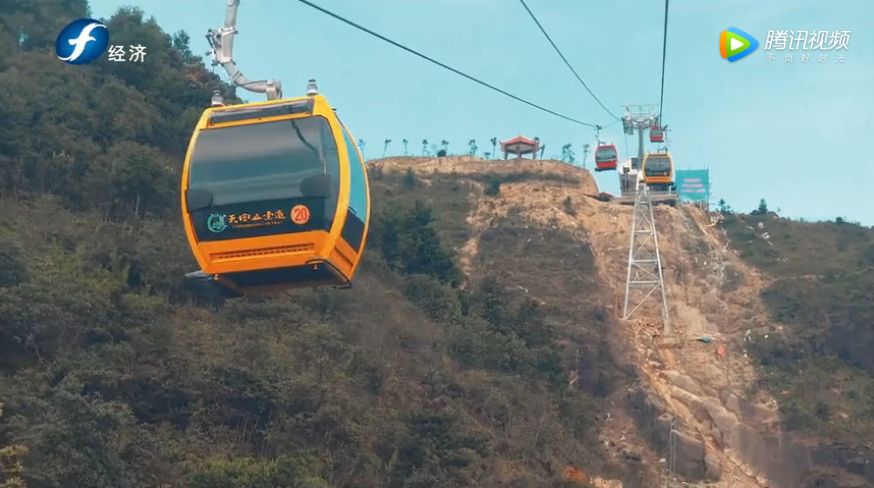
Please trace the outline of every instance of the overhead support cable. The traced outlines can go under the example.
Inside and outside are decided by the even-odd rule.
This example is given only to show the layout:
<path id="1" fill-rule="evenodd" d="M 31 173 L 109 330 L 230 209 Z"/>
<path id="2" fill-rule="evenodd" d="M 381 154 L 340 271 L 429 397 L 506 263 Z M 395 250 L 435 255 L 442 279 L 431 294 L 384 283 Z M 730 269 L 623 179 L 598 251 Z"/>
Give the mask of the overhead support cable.
<path id="1" fill-rule="evenodd" d="M 661 81 L 660 93 L 659 112 L 659 121 L 661 119 L 663 108 L 665 77 L 666 53 L 668 22 L 669 0 L 665 0 L 664 28 L 663 33 L 663 49 L 662 58 Z"/>
<path id="2" fill-rule="evenodd" d="M 592 91 L 573 67 L 552 39 L 534 14 L 524 0 L 519 0 L 528 13 L 531 18 L 535 23 L 565 64 L 584 88 L 600 106 L 602 108 L 612 117 L 617 121 L 621 119 L 607 108 Z"/>
<path id="3" fill-rule="evenodd" d="M 447 65 L 400 43 L 390 39 L 374 31 L 352 21 L 340 15 L 330 11 L 308 0 L 297 0 L 300 2 L 342 22 L 403 50 L 463 77 L 473 82 L 537 109 L 574 123 L 594 128 L 596 125 L 579 120 L 546 108 L 515 95 L 479 79 Z"/>

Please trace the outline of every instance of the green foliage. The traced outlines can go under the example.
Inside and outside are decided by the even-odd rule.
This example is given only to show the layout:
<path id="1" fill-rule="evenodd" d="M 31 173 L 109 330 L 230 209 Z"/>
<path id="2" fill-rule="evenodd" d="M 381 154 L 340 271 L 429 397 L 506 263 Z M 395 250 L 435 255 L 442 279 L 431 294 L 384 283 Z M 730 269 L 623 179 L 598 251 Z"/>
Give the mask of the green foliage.
<path id="1" fill-rule="evenodd" d="M 19 445 L 4 445 L 0 444 L 0 488 L 26 488 L 26 484 L 23 478 L 24 468 L 21 461 L 28 454 L 28 450 L 25 446 Z M 0 420 L 3 416 L 3 404 L 0 402 Z"/>
<path id="2" fill-rule="evenodd" d="M 434 175 L 426 184 L 410 168 L 402 172 L 392 171 L 384 171 L 378 167 L 370 167 L 369 171 L 375 219 L 371 223 L 377 230 L 371 236 L 371 243 L 378 242 L 373 236 L 379 234 L 378 229 L 381 221 L 378 216 L 383 214 L 398 211 L 402 208 L 408 211 L 414 208 L 416 200 L 431 208 L 436 218 L 430 225 L 436 229 L 440 239 L 447 247 L 455 249 L 463 245 L 471 237 L 467 223 L 468 216 L 472 209 L 468 197 L 476 190 L 469 183 L 461 182 L 458 175 Z M 373 175 L 378 175 L 378 180 Z"/>
<path id="3" fill-rule="evenodd" d="M 484 190 L 484 194 L 488 196 L 498 196 L 500 193 L 500 189 L 501 181 L 498 179 L 493 179 L 487 183 L 487 185 Z"/>
<path id="4" fill-rule="evenodd" d="M 403 179 L 402 184 L 405 189 L 410 190 L 415 189 L 419 184 L 418 180 L 415 174 L 412 169 L 413 168 L 408 168 L 404 175 Z"/>
<path id="5" fill-rule="evenodd" d="M 464 366 L 517 374 L 527 374 L 538 377 L 544 374 L 552 381 L 559 382 L 564 378 L 560 358 L 551 344 L 553 333 L 545 321 L 545 316 L 535 301 L 525 300 L 516 308 L 494 276 L 487 276 L 473 292 L 458 290 L 462 277 L 450 254 L 442 244 L 436 228 L 433 209 L 426 203 L 417 199 L 407 208 L 399 201 L 382 202 L 373 220 L 370 242 L 378 250 L 389 268 L 406 276 L 404 290 L 408 298 L 420 307 L 433 319 L 451 323 L 450 336 L 454 355 Z"/>
<path id="6" fill-rule="evenodd" d="M 61 28 L 64 19 L 81 17 L 88 10 L 84 2 L 39 2 L 17 4 L 19 20 L 9 17 L 1 18 L 0 33 L 0 52 L 9 52 L 0 63 L 0 103 L 4 111 L 0 128 L 0 194 L 23 195 L 36 192 L 56 194 L 78 207 L 97 208 L 109 213 L 128 208 L 136 212 L 164 215 L 176 210 L 175 188 L 176 169 L 184 154 L 190 131 L 219 81 L 205 71 L 201 62 L 194 59 L 184 42 L 187 36 L 181 32 L 174 37 L 162 32 L 154 22 L 144 20 L 142 12 L 127 7 L 107 21 L 115 43 L 148 45 L 149 51 L 144 63 L 113 63 L 105 59 L 83 67 L 60 65 L 50 51 L 46 35 Z M 19 48 L 19 31 L 28 40 Z M 110 199 L 114 208 L 104 208 Z"/>
<path id="7" fill-rule="evenodd" d="M 775 279 L 761 294 L 775 321 L 784 324 L 782 332 L 772 332 L 767 339 L 756 340 L 750 350 L 762 368 L 762 383 L 779 398 L 787 428 L 811 432 L 843 442 L 864 442 L 874 434 L 874 408 L 870 407 L 874 394 L 874 363 L 870 351 L 874 346 L 874 336 L 870 324 L 874 323 L 874 248 L 874 230 L 843 222 L 802 223 L 768 216 L 765 207 L 753 215 L 726 215 L 722 225 L 740 256 L 770 274 Z"/>
<path id="8" fill-rule="evenodd" d="M 420 201 L 416 201 L 414 207 L 408 210 L 397 207 L 390 208 L 375 219 L 374 228 L 374 235 L 371 239 L 372 244 L 381 250 L 386 261 L 392 269 L 407 274 L 422 274 L 432 276 L 440 281 L 457 286 L 460 282 L 460 274 L 453 261 L 453 256 L 441 244 L 434 227 L 435 217 L 431 207 Z"/>
<path id="9" fill-rule="evenodd" d="M 326 482 L 321 473 L 324 469 L 318 457 L 311 455 L 292 456 L 284 455 L 275 459 L 265 460 L 247 457 L 227 460 L 210 460 L 198 464 L 185 482 L 186 488 L 273 488 L 278 487 L 327 488 L 331 486 Z"/>
<path id="10" fill-rule="evenodd" d="M 806 276 L 841 275 L 870 266 L 871 261 L 868 254 L 874 238 L 874 230 L 851 224 L 838 224 L 829 222 L 801 223 L 768 215 L 737 215 L 725 214 L 721 227 L 726 230 L 732 248 L 738 251 L 739 255 L 752 264 L 777 277 L 791 276 L 796 277 Z"/>
<path id="11" fill-rule="evenodd" d="M 0 288 L 19 285 L 27 280 L 28 276 L 26 257 L 23 247 L 19 243 L 8 238 L 4 238 L 0 235 Z"/>
<path id="12" fill-rule="evenodd" d="M 456 178 L 371 172 L 374 204 L 369 249 L 352 291 L 306 290 L 229 301 L 221 306 L 203 303 L 181 287 L 181 275 L 195 268 L 177 216 L 179 169 L 192 128 L 216 89 L 235 102 L 232 92 L 202 65 L 184 32 L 168 35 L 136 9 L 124 8 L 108 21 L 115 43 L 149 45 L 145 64 L 100 61 L 86 66 L 65 66 L 50 51 L 64 20 L 88 15 L 85 1 L 16 1 L 0 9 L 0 297 L 0 398 L 6 409 L 0 421 L 0 487 L 102 487 L 175 486 L 192 488 L 490 486 L 502 473 L 502 462 L 514 462 L 519 486 L 547 486 L 553 477 L 548 463 L 598 464 L 599 456 L 595 419 L 611 379 L 593 365 L 602 359 L 587 350 L 569 355 L 560 345 L 568 333 L 536 299 L 521 292 L 499 271 L 508 269 L 502 257 L 492 257 L 493 269 L 483 267 L 465 284 L 457 252 L 471 237 L 467 222 L 475 187 Z M 574 320 L 573 333 L 604 316 L 584 307 L 585 320 Z M 591 371 L 579 388 L 567 388 L 570 370 Z M 577 351 L 597 342 L 600 332 L 578 339 Z M 518 238 L 493 235 L 486 242 L 492 246 Z"/>
<path id="13" fill-rule="evenodd" d="M 766 199 L 761 199 L 757 209 L 754 210 L 749 214 L 754 215 L 763 215 L 768 213 L 769 211 L 768 206 L 765 200 Z"/>

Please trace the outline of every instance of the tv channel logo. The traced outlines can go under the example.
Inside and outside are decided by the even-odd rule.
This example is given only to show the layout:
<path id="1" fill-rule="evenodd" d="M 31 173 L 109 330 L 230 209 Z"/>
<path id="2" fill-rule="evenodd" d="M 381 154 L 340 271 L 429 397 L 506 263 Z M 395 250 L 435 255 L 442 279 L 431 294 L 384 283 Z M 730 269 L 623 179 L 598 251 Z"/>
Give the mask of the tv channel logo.
<path id="1" fill-rule="evenodd" d="M 79 65 L 88 63 L 95 60 L 105 52 L 109 44 L 109 35 L 106 26 L 101 22 L 88 18 L 84 18 L 73 21 L 61 31 L 56 40 L 55 51 L 59 59 L 69 64 Z"/>
<path id="2" fill-rule="evenodd" d="M 731 62 L 741 59 L 756 50 L 760 43 L 752 36 L 734 27 L 730 27 L 721 33 L 720 38 L 720 49 L 721 57 Z"/>

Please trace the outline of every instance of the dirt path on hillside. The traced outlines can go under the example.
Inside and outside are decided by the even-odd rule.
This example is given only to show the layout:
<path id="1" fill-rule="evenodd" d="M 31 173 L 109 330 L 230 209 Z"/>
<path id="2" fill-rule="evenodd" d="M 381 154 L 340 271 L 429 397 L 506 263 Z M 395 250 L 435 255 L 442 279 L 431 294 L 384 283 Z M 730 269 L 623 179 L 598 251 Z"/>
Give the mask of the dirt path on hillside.
<path id="1" fill-rule="evenodd" d="M 685 426 L 706 439 L 707 449 L 719 458 L 723 480 L 709 486 L 751 488 L 766 486 L 733 452 L 727 452 L 708 415 L 700 413 L 699 402 L 715 402 L 729 410 L 735 407 L 726 392 L 744 392 L 756 379 L 756 374 L 744 349 L 745 340 L 767 340 L 767 312 L 758 297 L 764 283 L 761 277 L 747 267 L 729 250 L 706 214 L 695 208 L 656 207 L 656 219 L 673 331 L 670 341 L 660 336 L 661 312 L 657 300 L 651 300 L 637 311 L 629 324 L 629 335 L 637 355 L 640 370 L 658 394 Z M 560 174 L 580 181 L 574 186 L 554 181 L 523 181 L 502 184 L 498 196 L 479 199 L 468 221 L 475 234 L 460 250 L 463 268 L 468 272 L 478 249 L 477 230 L 484 230 L 514 207 L 522 208 L 528 218 L 543 225 L 560 228 L 576 238 L 591 242 L 603 278 L 615 293 L 613 312 L 621 317 L 632 215 L 630 207 L 596 201 L 589 196 L 598 194 L 597 186 L 588 171 L 555 161 L 484 161 L 477 158 L 452 157 L 447 158 L 400 158 L 374 162 L 385 170 L 413 168 L 419 176 L 427 179 L 430 173 L 457 174 L 460 179 L 469 174 L 526 172 Z M 776 428 L 776 402 L 770 398 L 757 398 L 755 407 L 760 413 L 757 429 Z M 615 437 L 630 435 L 628 422 L 617 419 Z"/>

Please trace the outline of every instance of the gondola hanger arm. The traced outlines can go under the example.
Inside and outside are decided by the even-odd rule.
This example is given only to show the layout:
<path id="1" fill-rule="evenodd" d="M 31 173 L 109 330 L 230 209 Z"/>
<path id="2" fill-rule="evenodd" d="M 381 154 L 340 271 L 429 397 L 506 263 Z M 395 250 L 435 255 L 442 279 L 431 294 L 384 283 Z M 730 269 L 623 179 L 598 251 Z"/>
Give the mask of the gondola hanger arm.
<path id="1" fill-rule="evenodd" d="M 251 81 L 242 74 L 233 58 L 233 45 L 235 36 L 238 32 L 236 28 L 238 8 L 241 0 L 227 0 L 227 5 L 224 24 L 222 28 L 208 30 L 206 37 L 211 49 L 207 54 L 211 57 L 213 66 L 221 65 L 225 69 L 233 84 L 254 93 L 265 94 L 269 100 L 282 99 L 282 86 L 280 81 L 272 79 L 257 81 Z"/>

